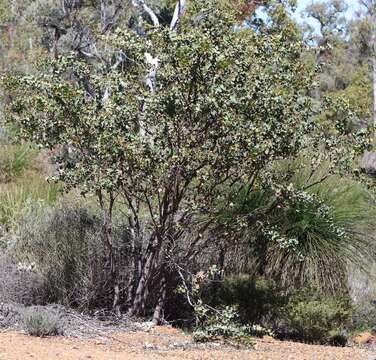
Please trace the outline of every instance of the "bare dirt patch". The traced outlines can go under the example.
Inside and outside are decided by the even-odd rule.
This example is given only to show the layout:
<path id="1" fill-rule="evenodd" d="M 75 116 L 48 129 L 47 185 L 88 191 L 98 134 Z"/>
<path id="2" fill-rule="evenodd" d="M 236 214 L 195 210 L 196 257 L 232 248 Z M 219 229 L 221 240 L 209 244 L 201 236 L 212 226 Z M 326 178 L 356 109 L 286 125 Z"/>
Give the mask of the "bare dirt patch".
<path id="1" fill-rule="evenodd" d="M 341 348 L 309 345 L 290 342 L 282 342 L 270 338 L 256 339 L 255 349 L 238 349 L 218 344 L 197 345 L 193 343 L 191 337 L 171 328 L 156 327 L 147 332 L 140 331 L 99 335 L 95 338 L 83 339 L 68 337 L 37 338 L 28 336 L 18 332 L 4 332 L 0 334 L 0 360 L 25 360 L 29 359 L 42 360 L 125 360 L 129 359 L 134 360 L 174 359 L 181 360 L 185 359 L 190 360 L 227 360 L 231 359 L 270 360 L 351 360 L 376 360 L 376 351 L 352 348 Z"/>

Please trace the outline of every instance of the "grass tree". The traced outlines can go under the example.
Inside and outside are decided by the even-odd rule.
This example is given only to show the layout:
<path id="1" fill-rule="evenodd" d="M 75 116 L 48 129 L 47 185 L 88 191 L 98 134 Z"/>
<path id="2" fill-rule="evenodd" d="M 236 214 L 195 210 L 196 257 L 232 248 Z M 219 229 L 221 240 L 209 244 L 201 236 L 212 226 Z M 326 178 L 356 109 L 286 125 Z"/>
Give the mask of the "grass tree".
<path id="1" fill-rule="evenodd" d="M 126 204 L 134 260 L 129 266 L 132 270 L 128 288 L 119 291 L 127 294 L 128 302 L 124 304 L 132 315 L 143 315 L 146 307 L 155 307 L 154 320 L 159 321 L 163 313 L 164 303 L 176 276 L 174 253 L 179 249 L 179 261 L 191 261 L 209 239 L 202 235 L 213 225 L 218 202 L 231 208 L 231 193 L 247 188 L 251 192 L 254 185 L 262 186 L 271 171 L 271 164 L 281 159 L 293 159 L 301 152 L 313 147 L 325 150 L 317 161 L 327 161 L 334 165 L 339 160 L 348 167 L 355 152 L 343 145 L 358 141 L 352 134 L 344 133 L 340 125 L 328 131 L 315 122 L 309 96 L 313 75 L 301 60 L 302 44 L 296 38 L 293 28 L 288 26 L 270 35 L 250 28 L 236 29 L 236 15 L 216 1 L 189 1 L 181 18 L 183 1 L 179 1 L 175 12 L 180 20 L 169 27 L 160 26 L 156 22 L 141 35 L 127 29 L 118 29 L 114 35 L 105 39 L 111 47 L 124 54 L 122 64 L 102 73 L 90 63 L 73 56 L 60 57 L 45 63 L 36 76 L 10 76 L 4 81 L 11 98 L 8 121 L 17 124 L 23 136 L 45 148 L 68 147 L 68 155 L 59 158 L 58 178 L 69 188 L 78 187 L 84 193 L 96 193 L 110 211 L 116 203 Z M 294 189 L 285 185 L 274 176 L 270 176 L 268 185 L 276 193 L 272 201 L 247 214 L 247 226 L 254 226 L 276 207 L 294 194 Z M 106 240 L 111 251 L 111 227 L 109 221 Z M 144 1 L 137 1 L 137 5 L 149 12 Z M 114 262 L 114 281 L 116 285 L 116 266 Z"/>

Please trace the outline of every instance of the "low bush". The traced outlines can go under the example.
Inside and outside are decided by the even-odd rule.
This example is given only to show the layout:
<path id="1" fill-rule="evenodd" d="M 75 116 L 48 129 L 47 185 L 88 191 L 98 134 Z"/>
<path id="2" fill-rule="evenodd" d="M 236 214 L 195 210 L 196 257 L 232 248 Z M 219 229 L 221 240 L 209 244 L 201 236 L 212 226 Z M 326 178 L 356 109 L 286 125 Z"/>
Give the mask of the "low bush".
<path id="1" fill-rule="evenodd" d="M 274 316 L 275 311 L 286 303 L 286 299 L 281 290 L 277 285 L 275 281 L 261 277 L 250 276 L 245 274 L 226 277 L 221 283 L 218 290 L 216 298 L 217 304 L 228 306 L 237 306 L 242 323 L 251 324 L 261 324 Z"/>
<path id="2" fill-rule="evenodd" d="M 349 286 L 354 309 L 351 331 L 356 334 L 363 331 L 368 331 L 372 329 L 376 329 L 376 290 L 374 278 L 376 269 L 375 264 L 370 264 L 370 268 L 366 272 L 355 269 L 351 269 L 351 273 L 349 277 Z"/>
<path id="3" fill-rule="evenodd" d="M 207 313 L 207 307 L 205 310 L 205 321 L 194 331 L 193 335 L 195 342 L 204 342 L 216 340 L 219 338 L 250 346 L 252 342 L 249 336 L 253 335 L 249 326 L 242 325 L 239 320 L 236 307 L 226 307 L 222 309 L 211 309 L 210 314 Z"/>
<path id="4" fill-rule="evenodd" d="M 274 335 L 280 338 L 286 338 L 313 343 L 322 343 L 336 345 L 344 345 L 347 341 L 344 330 L 350 327 L 353 313 L 353 309 L 350 298 L 347 294 L 328 295 L 324 293 L 315 291 L 310 288 L 288 291 L 282 288 L 274 281 L 263 277 L 244 275 L 228 276 L 221 283 L 217 292 L 215 307 L 234 307 L 238 308 L 239 320 L 241 324 L 249 324 L 248 333 L 254 336 Z M 252 332 L 252 328 L 261 330 Z"/>
<path id="5" fill-rule="evenodd" d="M 70 307 L 78 307 L 82 309 L 90 309 L 100 307 L 109 308 L 112 303 L 112 288 L 109 280 L 110 266 L 108 260 L 108 251 L 103 240 L 101 217 L 87 206 L 67 200 L 63 200 L 49 207 L 41 206 L 37 203 L 25 209 L 19 218 L 15 244 L 13 250 L 19 260 L 28 263 L 34 263 L 36 269 L 44 279 L 46 286 L 46 303 L 58 303 Z M 119 254 L 119 262 L 127 260 L 128 249 L 121 249 L 128 243 L 126 237 L 127 233 L 125 227 L 115 224 L 113 232 L 114 245 Z M 127 270 L 126 264 L 122 263 L 120 268 Z M 128 276 L 121 277 L 126 280 Z"/>
<path id="6" fill-rule="evenodd" d="M 39 304 L 43 301 L 44 295 L 44 283 L 42 278 L 29 267 L 21 264 L 16 264 L 7 254 L 2 254 L 0 257 L 0 303 L 15 303 L 25 305 Z"/>
<path id="7" fill-rule="evenodd" d="M 22 315 L 22 322 L 24 330 L 30 335 L 35 336 L 41 337 L 50 336 L 54 336 L 63 334 L 63 329 L 64 327 L 61 318 L 58 313 L 49 309 L 48 310 L 41 307 L 32 307 L 25 309 Z"/>
<path id="8" fill-rule="evenodd" d="M 46 303 L 59 303 L 69 306 L 85 306 L 96 297 L 95 288 L 92 287 L 94 274 L 91 273 L 91 266 L 95 261 L 99 266 L 100 262 L 98 255 L 102 251 L 100 242 L 95 240 L 95 234 L 100 231 L 95 219 L 85 209 L 71 204 L 66 203 L 46 208 L 37 204 L 33 204 L 29 207 L 24 209 L 19 219 L 16 243 L 13 250 L 20 261 L 27 262 L 33 262 L 46 283 Z"/>
<path id="9" fill-rule="evenodd" d="M 352 320 L 351 332 L 355 334 L 365 331 L 371 331 L 369 330 L 375 331 L 376 327 L 376 299 L 365 298 L 358 302 L 354 306 L 354 312 Z"/>
<path id="10" fill-rule="evenodd" d="M 307 342 L 324 344 L 343 345 L 347 342 L 344 331 L 351 323 L 352 309 L 350 300 L 346 295 L 327 296 L 301 291 L 291 296 L 286 306 L 282 307 L 279 313 L 278 324 L 276 330 L 277 334 L 282 337 L 287 337 Z"/>

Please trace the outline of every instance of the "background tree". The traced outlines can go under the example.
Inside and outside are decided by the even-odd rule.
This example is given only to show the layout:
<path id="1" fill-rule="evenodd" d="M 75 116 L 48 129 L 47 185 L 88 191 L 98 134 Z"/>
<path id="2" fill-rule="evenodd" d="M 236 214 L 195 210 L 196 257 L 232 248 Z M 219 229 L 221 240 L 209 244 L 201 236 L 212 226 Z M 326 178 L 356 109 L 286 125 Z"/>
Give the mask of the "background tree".
<path id="1" fill-rule="evenodd" d="M 373 88 L 373 124 L 376 128 L 376 2 L 372 0 L 361 0 L 360 3 L 362 7 L 363 13 L 360 20 L 358 20 L 357 29 L 358 36 L 357 37 L 358 42 L 359 50 L 363 57 L 369 61 L 372 70 Z"/>

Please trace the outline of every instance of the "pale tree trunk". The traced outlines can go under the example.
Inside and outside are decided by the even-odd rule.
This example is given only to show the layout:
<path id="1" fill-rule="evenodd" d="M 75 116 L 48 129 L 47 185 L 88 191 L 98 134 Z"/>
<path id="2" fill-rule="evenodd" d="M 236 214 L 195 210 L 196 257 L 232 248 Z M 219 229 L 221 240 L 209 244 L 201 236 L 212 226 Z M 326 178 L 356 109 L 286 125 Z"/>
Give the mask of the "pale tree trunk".
<path id="1" fill-rule="evenodd" d="M 186 0 L 179 0 L 176 4 L 172 20 L 170 24 L 170 30 L 174 31 L 175 30 L 179 20 L 183 14 L 185 8 L 186 2 Z"/>

